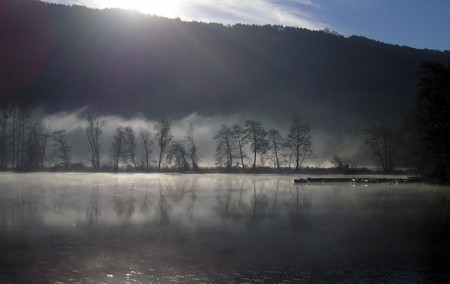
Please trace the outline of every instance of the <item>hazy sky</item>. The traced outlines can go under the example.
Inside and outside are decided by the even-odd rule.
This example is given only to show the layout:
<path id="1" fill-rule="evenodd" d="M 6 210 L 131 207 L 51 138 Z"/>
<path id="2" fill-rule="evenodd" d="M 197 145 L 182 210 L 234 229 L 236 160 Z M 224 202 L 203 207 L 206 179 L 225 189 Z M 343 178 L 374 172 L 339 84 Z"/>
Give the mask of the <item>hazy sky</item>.
<path id="1" fill-rule="evenodd" d="M 450 0 L 434 0 L 430 1 L 420 0 L 244 0 L 219 0 L 215 1 L 207 0 L 45 0 L 49 2 L 83 5 L 98 8 L 115 7 L 135 9 L 142 12 L 174 18 L 178 17 L 184 20 L 191 20 L 222 23 L 227 24 L 241 23 L 260 24 L 277 24 L 315 29 L 329 28 L 346 36 L 353 35 L 360 35 L 383 42 L 422 48 L 445 50 L 450 50 Z"/>

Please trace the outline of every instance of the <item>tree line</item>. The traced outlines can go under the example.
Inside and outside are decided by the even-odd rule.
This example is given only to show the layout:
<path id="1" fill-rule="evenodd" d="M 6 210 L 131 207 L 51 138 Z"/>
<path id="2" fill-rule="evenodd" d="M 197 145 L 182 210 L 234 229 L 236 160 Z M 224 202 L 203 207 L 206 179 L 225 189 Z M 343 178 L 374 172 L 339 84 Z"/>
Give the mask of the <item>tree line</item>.
<path id="1" fill-rule="evenodd" d="M 85 139 L 89 146 L 91 169 L 95 171 L 106 170 L 118 171 L 124 169 L 139 171 L 159 170 L 170 168 L 182 171 L 198 171 L 201 154 L 195 138 L 195 125 L 190 121 L 183 139 L 175 139 L 172 133 L 172 120 L 163 118 L 154 125 L 153 132 L 149 129 L 136 131 L 129 125 L 117 125 L 110 145 L 101 145 L 100 141 L 106 122 L 102 117 L 91 113 L 86 113 Z M 294 116 L 291 121 L 291 126 L 285 138 L 275 129 L 266 130 L 260 121 L 248 120 L 242 125 L 238 124 L 230 126 L 222 125 L 212 138 L 216 144 L 215 159 L 217 167 L 229 170 L 235 168 L 252 169 L 269 164 L 275 168 L 288 167 L 300 169 L 306 159 L 312 156 L 312 139 L 309 126 L 301 120 L 298 116 Z M 43 118 L 25 104 L 7 103 L 4 99 L 0 106 L 1 115 L 0 128 L 0 169 L 27 170 L 38 170 L 45 169 L 49 164 L 61 170 L 68 170 L 72 168 L 72 151 L 70 143 L 70 134 L 64 129 L 52 130 L 43 123 Z M 110 162 L 102 163 L 102 155 L 109 151 L 111 158 Z M 156 159 L 156 164 L 152 164 L 152 154 Z M 141 157 L 137 156 L 140 148 Z"/>
<path id="2" fill-rule="evenodd" d="M 163 170 L 165 160 L 166 168 L 172 168 L 183 171 L 199 170 L 199 164 L 200 156 L 197 144 L 194 138 L 195 127 L 193 123 L 190 123 L 183 139 L 176 140 L 171 132 L 172 124 L 172 120 L 163 118 L 156 123 L 154 127 L 154 132 L 148 130 L 140 130 L 138 134 L 131 126 L 125 125 L 120 125 L 116 127 L 112 139 L 110 151 L 112 159 L 112 170 L 119 171 L 121 167 L 138 171 Z M 105 121 L 100 117 L 88 113 L 86 119 L 87 121 L 86 134 L 91 150 L 91 161 L 92 169 L 96 171 L 101 170 L 102 166 L 100 159 L 101 154 L 100 136 L 105 125 Z M 139 163 L 137 155 L 138 144 L 143 148 L 143 155 Z M 152 165 L 151 160 L 151 154 L 156 151 L 157 159 L 157 165 Z"/>
<path id="3" fill-rule="evenodd" d="M 370 154 L 385 172 L 392 172 L 396 166 L 402 163 L 406 168 L 415 169 L 417 173 L 437 182 L 449 182 L 450 178 L 450 61 L 445 64 L 438 62 L 422 62 L 415 107 L 405 118 L 402 126 L 396 127 L 380 124 L 367 127 L 364 131 L 366 144 Z M 342 161 L 335 159 L 336 164 L 343 165 Z"/>
<path id="4" fill-rule="evenodd" d="M 308 158 L 312 156 L 312 139 L 309 125 L 303 122 L 300 117 L 294 116 L 291 121 L 291 125 L 289 129 L 289 133 L 284 137 L 275 129 L 271 129 L 267 131 L 259 121 L 247 120 L 243 126 L 239 124 L 235 124 L 231 126 L 222 125 L 215 135 L 213 140 L 216 140 L 216 159 L 217 165 L 230 169 L 234 167 L 245 169 L 248 168 L 255 169 L 257 166 L 257 159 L 259 156 L 261 165 L 265 163 L 264 159 L 269 159 L 271 165 L 280 170 L 283 164 L 289 168 L 293 167 L 297 170 L 301 168 L 304 161 Z M 246 147 L 250 149 L 251 157 L 247 155 Z M 249 166 L 247 161 L 252 162 Z"/>
<path id="5" fill-rule="evenodd" d="M 27 105 L 23 104 L 9 104 L 4 100 L 0 100 L 0 169 L 36 169 L 43 168 L 47 157 L 47 150 L 50 143 L 54 144 L 56 148 L 60 147 L 62 142 L 64 151 L 68 152 L 70 148 L 67 143 L 67 136 L 65 131 L 58 131 L 54 133 L 50 131 Z"/>
<path id="6" fill-rule="evenodd" d="M 450 176 L 450 132 L 449 128 L 450 90 L 450 62 L 446 64 L 432 62 L 423 64 L 421 70 L 421 78 L 418 90 L 416 107 L 402 128 L 390 125 L 376 124 L 369 126 L 363 130 L 367 151 L 383 171 L 389 173 L 401 166 L 415 170 L 421 174 L 437 181 L 448 181 Z M 95 172 L 103 169 L 118 171 L 125 168 L 140 171 L 160 170 L 169 168 L 184 171 L 197 171 L 202 156 L 195 139 L 195 126 L 190 122 L 183 139 L 175 139 L 171 132 L 172 124 L 171 119 L 161 119 L 155 125 L 153 130 L 140 130 L 138 134 L 130 125 L 117 125 L 110 145 L 101 145 L 100 138 L 106 122 L 99 116 L 88 113 L 86 117 L 85 135 L 90 148 L 91 167 Z M 215 153 L 216 166 L 227 170 L 238 169 L 254 170 L 258 167 L 267 165 L 276 169 L 287 168 L 300 169 L 306 160 L 312 157 L 312 139 L 310 126 L 298 116 L 294 116 L 291 121 L 288 133 L 284 136 L 276 129 L 266 130 L 260 121 L 248 120 L 243 124 L 221 125 L 212 138 L 216 142 Z M 49 162 L 59 169 L 67 170 L 72 169 L 70 135 L 65 129 L 50 130 L 43 122 L 42 117 L 27 104 L 9 101 L 4 96 L 0 100 L 0 170 L 38 170 L 46 168 Z M 336 154 L 330 162 L 337 169 L 344 170 L 356 167 L 355 163 Z M 101 158 L 104 153 L 109 151 L 113 160 L 102 164 Z M 137 158 L 139 146 L 144 154 Z M 156 157 L 156 164 L 152 163 L 152 154 Z"/>

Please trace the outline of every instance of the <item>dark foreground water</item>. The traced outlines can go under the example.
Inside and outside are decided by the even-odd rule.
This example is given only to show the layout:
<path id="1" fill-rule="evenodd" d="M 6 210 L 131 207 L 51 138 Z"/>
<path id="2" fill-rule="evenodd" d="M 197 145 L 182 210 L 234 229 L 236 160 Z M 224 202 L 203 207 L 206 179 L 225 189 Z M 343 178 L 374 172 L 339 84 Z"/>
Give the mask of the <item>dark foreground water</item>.
<path id="1" fill-rule="evenodd" d="M 287 283 L 354 282 L 403 283 L 450 282 L 450 188 L 417 184 L 387 185 L 316 184 L 292 185 L 293 176 L 251 175 L 65 174 L 46 173 L 32 174 L 14 174 L 2 173 L 0 177 L 0 283 L 149 283 L 154 282 L 203 283 L 243 282 L 262 283 L 283 282 Z"/>

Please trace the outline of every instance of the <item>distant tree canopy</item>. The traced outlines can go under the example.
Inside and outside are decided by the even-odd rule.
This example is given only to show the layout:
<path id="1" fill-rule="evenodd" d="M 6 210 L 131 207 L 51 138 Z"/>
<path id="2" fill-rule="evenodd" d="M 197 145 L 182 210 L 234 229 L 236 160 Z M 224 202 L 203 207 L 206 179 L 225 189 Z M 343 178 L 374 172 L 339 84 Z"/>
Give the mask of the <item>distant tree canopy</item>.
<path id="1" fill-rule="evenodd" d="M 447 64 L 443 64 L 435 62 L 429 63 L 424 63 L 421 70 L 422 74 L 420 82 L 417 103 L 417 109 L 421 135 L 423 140 L 425 159 L 427 162 L 427 168 L 428 174 L 440 181 L 448 181 L 450 178 L 450 60 Z"/>

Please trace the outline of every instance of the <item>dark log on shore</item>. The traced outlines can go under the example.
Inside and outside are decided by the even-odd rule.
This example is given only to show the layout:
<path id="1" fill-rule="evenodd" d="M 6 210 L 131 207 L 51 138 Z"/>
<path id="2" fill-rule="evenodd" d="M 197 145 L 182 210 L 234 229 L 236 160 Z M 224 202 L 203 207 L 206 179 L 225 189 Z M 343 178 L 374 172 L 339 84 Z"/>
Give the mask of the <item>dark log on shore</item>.
<path id="1" fill-rule="evenodd" d="M 305 178 L 294 179 L 294 183 L 304 183 L 308 182 L 315 183 L 321 182 L 319 183 L 343 182 L 358 183 L 405 183 L 418 182 L 422 182 L 422 178 L 418 177 L 396 178 L 381 178 L 365 177 L 361 178 L 349 177 L 309 177 Z"/>

